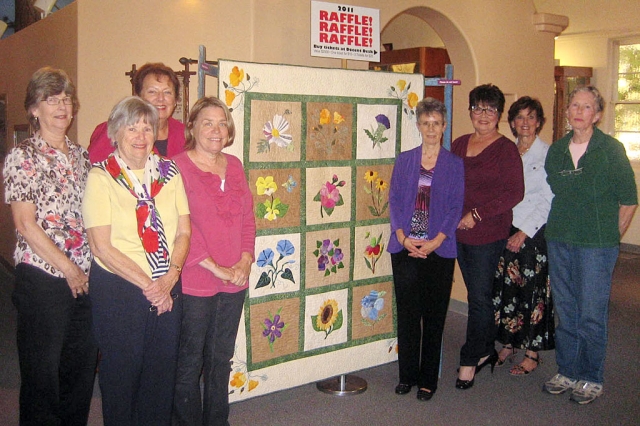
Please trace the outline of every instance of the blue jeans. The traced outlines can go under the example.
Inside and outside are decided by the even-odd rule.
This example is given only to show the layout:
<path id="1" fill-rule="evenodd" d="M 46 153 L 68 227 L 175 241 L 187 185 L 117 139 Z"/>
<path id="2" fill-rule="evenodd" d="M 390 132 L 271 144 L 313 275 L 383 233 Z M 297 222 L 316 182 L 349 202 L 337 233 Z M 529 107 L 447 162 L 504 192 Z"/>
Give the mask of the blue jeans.
<path id="1" fill-rule="evenodd" d="M 570 244 L 548 241 L 550 282 L 559 323 L 556 329 L 556 359 L 559 373 L 572 379 L 602 384 L 607 341 L 608 308 L 613 270 L 619 253 L 619 247 L 597 248 L 581 247 Z"/>
<path id="2" fill-rule="evenodd" d="M 507 241 L 503 239 L 491 243 L 480 245 L 457 244 L 458 256 L 458 261 L 468 293 L 468 315 L 466 341 L 460 352 L 460 366 L 476 366 L 481 358 L 490 355 L 494 352 L 495 340 L 497 330 L 492 297 L 493 284 L 499 260 Z"/>
<path id="3" fill-rule="evenodd" d="M 228 425 L 229 405 L 228 397 L 231 366 L 230 361 L 234 354 L 236 337 L 246 292 L 245 290 L 235 293 L 219 293 L 210 297 L 184 296 L 182 324 L 174 402 L 173 425 L 195 426 L 206 425 Z M 204 377 L 204 394 L 201 398 L 200 381 L 201 373 Z"/>

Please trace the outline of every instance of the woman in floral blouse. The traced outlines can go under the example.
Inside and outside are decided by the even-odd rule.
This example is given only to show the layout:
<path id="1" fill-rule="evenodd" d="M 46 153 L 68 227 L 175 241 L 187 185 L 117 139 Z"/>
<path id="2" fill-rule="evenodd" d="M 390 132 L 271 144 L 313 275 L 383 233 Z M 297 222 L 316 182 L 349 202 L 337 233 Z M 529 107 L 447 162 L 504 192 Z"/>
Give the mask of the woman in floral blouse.
<path id="1" fill-rule="evenodd" d="M 87 151 L 65 136 L 78 106 L 74 84 L 63 70 L 46 67 L 35 72 L 28 85 L 25 104 L 29 121 L 35 132 L 11 151 L 5 161 L 4 170 L 5 202 L 10 204 L 16 229 L 17 243 L 14 254 L 16 279 L 13 300 L 18 312 L 17 339 L 21 378 L 20 401 L 20 425 L 60 424 L 86 424 L 91 400 L 97 355 L 97 350 L 92 333 L 92 317 L 88 278 L 91 256 L 80 208 L 90 165 Z"/>

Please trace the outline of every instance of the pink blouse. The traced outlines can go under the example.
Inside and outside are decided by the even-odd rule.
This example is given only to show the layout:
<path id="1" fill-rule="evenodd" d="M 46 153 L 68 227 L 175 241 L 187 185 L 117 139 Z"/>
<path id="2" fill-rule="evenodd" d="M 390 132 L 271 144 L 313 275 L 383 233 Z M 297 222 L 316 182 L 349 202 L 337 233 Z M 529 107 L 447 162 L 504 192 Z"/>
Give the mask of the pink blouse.
<path id="1" fill-rule="evenodd" d="M 200 170 L 192 161 L 185 151 L 173 157 L 181 172 L 189 203 L 192 232 L 190 250 L 182 272 L 182 288 L 184 294 L 203 297 L 212 296 L 220 292 L 234 293 L 248 288 L 248 282 L 242 287 L 224 283 L 203 267 L 198 264 L 209 257 L 222 266 L 231 267 L 240 260 L 243 252 L 254 254 L 255 246 L 256 225 L 253 209 L 253 199 L 247 182 L 242 164 L 237 157 L 226 154 L 227 163 L 224 190 L 221 189 L 222 180 L 218 175 Z"/>

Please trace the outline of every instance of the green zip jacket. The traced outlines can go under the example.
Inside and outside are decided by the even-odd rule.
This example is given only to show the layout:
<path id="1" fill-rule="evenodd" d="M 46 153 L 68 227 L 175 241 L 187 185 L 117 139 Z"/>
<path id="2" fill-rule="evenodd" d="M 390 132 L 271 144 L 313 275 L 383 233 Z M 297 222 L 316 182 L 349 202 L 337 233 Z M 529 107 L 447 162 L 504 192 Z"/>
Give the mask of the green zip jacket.
<path id="1" fill-rule="evenodd" d="M 547 180 L 554 195 L 545 234 L 547 240 L 572 244 L 585 247 L 613 247 L 620 243 L 619 224 L 619 205 L 638 205 L 638 197 L 634 175 L 624 147 L 619 141 L 603 132 L 594 126 L 594 131 L 585 154 L 580 158 L 577 169 L 574 166 L 568 146 L 573 135 L 573 130 L 551 146 L 546 157 L 545 167 L 547 174 Z"/>

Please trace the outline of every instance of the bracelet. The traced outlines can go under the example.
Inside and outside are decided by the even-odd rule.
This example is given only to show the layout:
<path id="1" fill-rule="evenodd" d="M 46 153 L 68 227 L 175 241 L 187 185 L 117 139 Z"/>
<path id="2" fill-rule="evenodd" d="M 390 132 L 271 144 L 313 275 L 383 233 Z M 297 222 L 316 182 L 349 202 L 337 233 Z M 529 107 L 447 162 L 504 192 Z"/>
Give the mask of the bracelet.
<path id="1" fill-rule="evenodd" d="M 405 236 L 402 242 L 402 246 L 404 247 L 406 239 L 407 239 L 407 236 Z"/>
<path id="2" fill-rule="evenodd" d="M 181 273 L 182 271 L 182 267 L 174 263 L 173 263 L 169 266 L 172 267 L 178 271 L 178 273 Z"/>
<path id="3" fill-rule="evenodd" d="M 475 221 L 480 222 L 482 221 L 482 219 L 478 213 L 476 208 L 473 208 L 471 211 L 472 217 Z"/>

